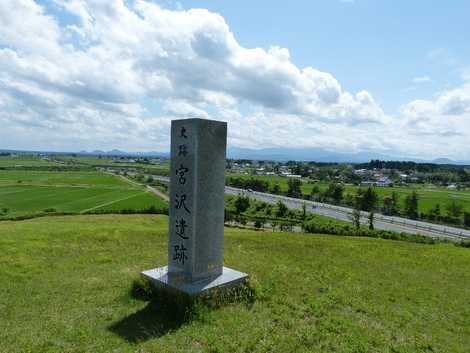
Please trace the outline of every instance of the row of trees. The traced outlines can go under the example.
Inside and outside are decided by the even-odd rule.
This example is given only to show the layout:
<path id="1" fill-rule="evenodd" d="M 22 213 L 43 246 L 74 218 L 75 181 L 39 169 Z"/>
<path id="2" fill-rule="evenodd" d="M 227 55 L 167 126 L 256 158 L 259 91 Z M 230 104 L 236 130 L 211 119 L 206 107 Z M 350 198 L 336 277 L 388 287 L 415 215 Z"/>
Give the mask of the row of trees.
<path id="1" fill-rule="evenodd" d="M 266 181 L 254 178 L 245 178 L 231 177 L 227 179 L 228 185 L 251 190 L 276 194 L 284 194 L 291 197 L 300 198 L 308 198 L 315 201 L 348 206 L 358 210 L 369 212 L 380 212 L 386 215 L 397 215 L 406 217 L 414 220 L 421 219 L 458 225 L 463 223 L 466 227 L 470 227 L 470 213 L 464 211 L 462 205 L 454 201 L 447 205 L 442 210 L 440 204 L 436 204 L 434 208 L 427 212 L 419 212 L 419 195 L 414 191 L 401 200 L 398 193 L 394 192 L 380 200 L 374 188 L 370 187 L 366 189 L 357 189 L 356 193 L 346 193 L 344 185 L 340 183 L 330 183 L 326 189 L 320 190 L 317 185 L 313 185 L 310 196 L 303 194 L 301 189 L 302 183 L 299 179 L 293 178 L 289 178 L 287 182 L 287 192 L 282 192 L 279 183 L 271 185 Z"/>
<path id="2" fill-rule="evenodd" d="M 358 189 L 354 199 L 354 205 L 353 222 L 358 222 L 360 211 L 365 211 L 369 212 L 369 226 L 373 229 L 373 219 L 375 211 L 380 211 L 387 215 L 401 215 L 414 220 L 421 219 L 447 223 L 458 225 L 462 223 L 465 227 L 470 227 L 470 212 L 463 212 L 463 206 L 454 201 L 446 205 L 446 214 L 441 213 L 441 209 L 440 204 L 436 204 L 430 211 L 421 213 L 419 211 L 419 197 L 416 191 L 406 196 L 403 203 L 403 208 L 400 208 L 399 198 L 397 193 L 393 192 L 391 196 L 384 198 L 382 207 L 379 207 L 379 199 L 377 194 L 373 188 L 370 187 L 365 190 Z"/>
<path id="3" fill-rule="evenodd" d="M 381 230 L 367 229 L 359 226 L 356 228 L 342 222 L 321 217 L 306 212 L 307 208 L 305 203 L 302 210 L 295 210 L 289 209 L 280 201 L 275 204 L 270 204 L 265 202 L 253 200 L 243 196 L 231 197 L 227 200 L 225 212 L 225 222 L 232 223 L 234 222 L 243 226 L 249 223 L 253 227 L 258 229 L 268 226 L 273 230 L 278 229 L 282 231 L 292 231 L 294 226 L 301 226 L 304 232 L 324 234 L 331 234 L 347 236 L 363 236 L 399 240 L 403 240 L 424 243 L 435 243 L 434 239 L 424 236 L 393 232 Z"/>
<path id="4" fill-rule="evenodd" d="M 360 169 L 360 168 L 372 170 L 373 169 L 387 169 L 396 170 L 404 172 L 414 172 L 414 171 L 422 173 L 449 172 L 465 172 L 466 166 L 455 165 L 451 164 L 420 163 L 413 162 L 409 161 L 390 161 L 372 160 L 369 162 L 356 165 L 356 168 Z"/>
<path id="5" fill-rule="evenodd" d="M 258 213 L 262 208 L 265 215 L 279 218 L 283 218 L 289 215 L 290 211 L 286 205 L 280 201 L 274 206 L 263 202 L 259 202 L 255 203 L 255 208 L 254 212 Z M 249 198 L 244 196 L 237 196 L 233 201 L 233 203 L 228 205 L 226 212 L 239 216 L 244 213 L 249 209 L 251 204 Z"/>
<path id="6" fill-rule="evenodd" d="M 462 205 L 453 201 L 445 206 L 445 213 L 442 212 L 440 204 L 436 204 L 433 208 L 426 213 L 420 214 L 420 217 L 427 220 L 448 223 L 458 225 L 462 223 L 465 227 L 470 227 L 470 212 L 464 212 Z"/>
<path id="7" fill-rule="evenodd" d="M 353 210 L 351 217 L 353 223 L 358 230 L 360 226 L 361 211 L 365 211 L 369 213 L 369 228 L 374 230 L 374 218 L 375 214 L 379 209 L 379 197 L 375 190 L 371 186 L 365 190 L 359 189 L 354 197 Z M 417 219 L 419 215 L 418 210 L 418 195 L 414 190 L 412 194 L 407 196 L 404 203 L 404 212 L 407 217 L 413 219 Z M 398 194 L 394 192 L 391 196 L 384 199 L 384 207 L 382 208 L 382 212 L 388 215 L 395 215 L 399 214 L 399 203 Z"/>
<path id="8" fill-rule="evenodd" d="M 226 184 L 230 186 L 245 189 L 250 189 L 256 191 L 262 192 L 266 192 L 270 191 L 269 183 L 266 181 L 256 178 L 252 178 L 232 177 L 228 177 L 226 180 Z"/>
<path id="9" fill-rule="evenodd" d="M 267 224 L 272 227 L 273 231 L 277 228 L 287 231 L 291 231 L 293 226 L 301 226 L 304 231 L 331 234 L 351 235 L 360 236 L 377 236 L 389 239 L 395 239 L 392 235 L 397 235 L 397 233 L 374 230 L 374 219 L 379 199 L 374 189 L 370 188 L 356 193 L 355 198 L 356 205 L 353 209 L 351 220 L 354 223 L 352 228 L 346 225 L 340 226 L 335 221 L 316 216 L 307 212 L 307 207 L 305 203 L 301 210 L 297 210 L 289 209 L 283 202 L 279 201 L 275 204 L 252 200 L 244 196 L 240 196 L 229 198 L 226 205 L 225 222 L 235 222 L 242 225 L 249 223 L 256 228 L 262 228 Z M 407 196 L 404 201 L 405 207 L 409 212 L 422 217 L 417 211 L 419 200 L 418 194 L 414 193 Z M 361 225 L 361 214 L 362 210 L 368 212 L 369 230 L 365 230 Z M 405 239 L 416 237 L 415 241 L 423 242 L 430 239 L 422 236 L 410 236 L 401 234 L 397 239 Z M 460 207 L 449 206 L 447 212 L 458 212 Z M 467 226 L 470 222 L 470 213 L 466 213 L 465 216 Z"/>
<path id="10" fill-rule="evenodd" d="M 283 194 L 279 183 L 275 183 L 272 185 L 266 181 L 256 178 L 229 177 L 226 180 L 226 184 L 230 186 L 248 190 L 263 192 L 268 192 L 274 194 Z M 301 189 L 302 184 L 300 180 L 293 178 L 288 178 L 288 189 L 286 195 L 293 197 L 301 198 L 303 195 Z"/>

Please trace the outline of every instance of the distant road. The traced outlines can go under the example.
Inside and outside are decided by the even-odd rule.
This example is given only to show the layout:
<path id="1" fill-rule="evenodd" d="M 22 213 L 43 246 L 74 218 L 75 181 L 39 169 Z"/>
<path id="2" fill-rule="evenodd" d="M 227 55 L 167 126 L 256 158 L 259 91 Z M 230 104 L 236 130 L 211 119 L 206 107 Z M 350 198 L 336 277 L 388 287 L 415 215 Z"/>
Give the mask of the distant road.
<path id="1" fill-rule="evenodd" d="M 165 194 L 159 190 L 151 186 L 147 185 L 146 186 L 147 190 L 166 201 L 169 202 L 169 196 Z M 144 188 L 145 184 L 141 184 L 134 181 L 122 175 L 119 175 L 122 179 L 136 186 L 140 186 Z M 165 179 L 159 181 L 161 181 L 167 183 L 168 183 L 170 179 L 162 177 Z M 110 173 L 110 174 L 115 175 L 114 173 Z"/>
<path id="2" fill-rule="evenodd" d="M 374 223 L 374 227 L 378 229 L 415 234 L 419 234 L 436 238 L 443 238 L 457 240 L 470 239 L 470 231 L 458 228 L 419 221 L 415 221 L 401 217 L 387 216 L 380 214 L 375 214 Z M 233 195 L 243 195 L 253 199 L 270 203 L 275 203 L 281 200 L 289 209 L 302 209 L 302 204 L 306 204 L 308 212 L 334 218 L 340 220 L 351 222 L 351 217 L 352 209 L 345 207 L 335 206 L 327 204 L 271 194 L 252 191 L 252 192 L 242 189 L 226 186 L 225 193 Z M 361 212 L 361 223 L 368 224 L 368 212 Z M 170 178 L 159 176 L 152 176 L 157 180 L 168 183 Z"/>
<path id="3" fill-rule="evenodd" d="M 147 184 L 147 189 L 149 190 L 156 195 L 166 201 L 169 202 L 169 198 L 168 195 L 165 194 L 159 190 L 151 186 L 148 186 Z"/>

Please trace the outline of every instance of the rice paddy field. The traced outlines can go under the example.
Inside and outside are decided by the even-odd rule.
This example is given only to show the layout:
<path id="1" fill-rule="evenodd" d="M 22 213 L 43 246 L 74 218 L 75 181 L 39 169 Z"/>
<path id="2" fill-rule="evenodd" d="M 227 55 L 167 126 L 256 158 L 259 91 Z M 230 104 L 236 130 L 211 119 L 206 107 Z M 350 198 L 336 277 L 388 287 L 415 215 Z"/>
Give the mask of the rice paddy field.
<path id="1" fill-rule="evenodd" d="M 103 157 L 80 155 L 76 156 L 70 155 L 50 155 L 46 157 L 32 154 L 30 155 L 16 155 L 4 156 L 0 155 L 0 168 L 27 168 L 29 169 L 51 167 L 58 167 L 65 168 L 70 167 L 86 169 L 90 170 L 96 167 L 105 167 L 144 170 L 149 171 L 155 174 L 167 175 L 169 168 L 169 161 L 165 159 L 154 159 L 152 163 L 142 163 L 136 160 L 134 163 L 129 162 L 130 158 L 122 159 L 115 157 L 101 156 Z"/>
<path id="2" fill-rule="evenodd" d="M 44 212 L 63 212 L 80 213 L 94 211 L 119 211 L 125 209 L 143 209 L 152 206 L 159 208 L 165 207 L 165 202 L 149 192 L 142 186 L 127 181 L 114 175 L 100 172 L 89 172 L 85 171 L 67 172 L 18 170 L 0 170 L 0 210 L 6 210 L 0 218 L 7 218 Z"/>
<path id="3" fill-rule="evenodd" d="M 150 164 L 136 162 L 131 164 L 127 159 L 121 160 L 118 158 L 89 156 L 81 156 L 75 157 L 67 156 L 65 157 L 57 157 L 58 161 L 68 164 L 75 165 L 79 165 L 91 167 L 112 167 L 117 168 L 136 169 L 145 170 L 151 172 L 155 174 L 167 175 L 169 168 L 169 160 L 161 160 L 157 162 L 149 163 Z"/>
<path id="4" fill-rule="evenodd" d="M 61 164 L 53 160 L 47 159 L 43 159 L 39 157 L 35 156 L 26 155 L 24 156 L 14 156 L 16 157 L 8 156 L 0 156 L 0 167 L 36 167 L 53 166 L 57 166 Z"/>

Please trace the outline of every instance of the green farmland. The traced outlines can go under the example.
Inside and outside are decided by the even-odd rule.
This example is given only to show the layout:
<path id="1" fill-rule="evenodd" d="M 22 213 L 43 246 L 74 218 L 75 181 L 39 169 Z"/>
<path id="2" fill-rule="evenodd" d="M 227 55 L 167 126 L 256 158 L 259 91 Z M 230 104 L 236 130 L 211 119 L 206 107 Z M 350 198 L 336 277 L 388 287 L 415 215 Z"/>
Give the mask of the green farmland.
<path id="1" fill-rule="evenodd" d="M 23 156 L 0 156 L 0 168 L 3 167 L 40 167 L 55 166 L 59 166 L 60 163 L 47 159 L 42 159 L 38 157 L 30 155 Z"/>
<path id="2" fill-rule="evenodd" d="M 380 199 L 391 195 L 394 191 L 399 195 L 399 199 L 402 205 L 407 195 L 411 194 L 414 189 L 419 194 L 419 212 L 426 212 L 439 203 L 442 210 L 445 210 L 445 206 L 453 201 L 462 205 L 465 211 L 470 212 L 470 190 L 451 190 L 441 187 L 437 187 L 433 185 L 417 185 L 406 187 L 377 187 L 374 189 L 378 194 Z M 282 191 L 286 192 L 288 188 L 287 184 L 288 178 L 277 176 L 260 176 L 238 175 L 227 175 L 245 179 L 254 178 L 268 182 L 271 187 L 277 183 Z M 307 182 L 303 180 L 301 188 L 303 194 L 310 195 L 312 190 L 316 184 L 321 192 L 327 189 L 329 183 L 323 182 Z M 359 186 L 345 185 L 345 193 L 355 194 Z"/>
<path id="3" fill-rule="evenodd" d="M 119 211 L 125 209 L 134 209 L 139 210 L 153 206 L 159 209 L 165 207 L 165 203 L 139 185 L 130 183 L 113 175 L 97 172 L 52 172 L 34 171 L 0 170 L 0 210 L 7 210 L 0 218 L 4 218 L 35 214 L 43 212 L 66 212 L 77 213 L 91 211 Z"/>
<path id="4" fill-rule="evenodd" d="M 87 170 L 93 169 L 97 167 L 101 167 L 129 169 L 134 169 L 167 176 L 169 168 L 169 161 L 164 159 L 150 163 L 144 163 L 137 161 L 131 164 L 128 159 L 121 160 L 117 157 L 115 158 L 104 156 L 105 157 L 87 156 L 57 155 L 51 155 L 46 158 L 36 155 L 0 156 L 0 169 L 4 168 L 11 169 L 27 169 L 31 170 L 36 169 L 46 170 L 48 168 L 60 168 L 64 169 L 77 168 Z"/>
<path id="5" fill-rule="evenodd" d="M 169 168 L 169 160 L 162 160 L 157 163 L 150 164 L 135 162 L 137 163 L 129 163 L 128 161 L 120 162 L 119 159 L 107 157 L 84 156 L 72 157 L 68 156 L 66 157 L 56 157 L 59 161 L 64 163 L 68 165 L 79 165 L 87 167 L 104 167 L 119 168 L 130 169 L 145 170 L 156 174 L 167 175 Z"/>
<path id="6" fill-rule="evenodd" d="M 428 245 L 380 239 L 253 231 L 230 228 L 225 229 L 225 265 L 249 273 L 258 295 L 253 304 L 237 303 L 217 309 L 201 309 L 194 320 L 183 320 L 155 303 L 141 300 L 131 294 L 132 283 L 142 270 L 164 265 L 167 261 L 167 217 L 159 215 L 82 215 L 38 218 L 20 222 L 0 222 L 0 353 L 159 352 L 287 352 L 388 352 L 416 353 L 435 352 L 470 352 L 470 250 L 449 244 Z"/>

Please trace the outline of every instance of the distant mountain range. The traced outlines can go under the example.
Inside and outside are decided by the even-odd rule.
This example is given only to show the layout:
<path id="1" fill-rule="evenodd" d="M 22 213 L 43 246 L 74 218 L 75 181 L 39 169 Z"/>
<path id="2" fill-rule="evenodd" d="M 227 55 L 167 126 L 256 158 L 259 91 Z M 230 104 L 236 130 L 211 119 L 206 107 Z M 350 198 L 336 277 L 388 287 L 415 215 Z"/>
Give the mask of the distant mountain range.
<path id="1" fill-rule="evenodd" d="M 440 158 L 432 160 L 417 159 L 404 156 L 394 156 L 371 152 L 345 153 L 328 151 L 320 148 L 300 148 L 296 149 L 280 148 L 270 148 L 257 150 L 232 147 L 228 149 L 228 154 L 229 158 L 240 159 L 267 160 L 286 161 L 290 160 L 324 162 L 347 163 L 363 163 L 371 160 L 400 161 L 411 161 L 419 163 L 451 164 L 462 165 L 470 165 L 470 161 L 457 161 L 446 158 Z"/>
<path id="2" fill-rule="evenodd" d="M 339 163 L 364 163 L 374 159 L 389 161 L 411 161 L 419 163 L 451 164 L 456 165 L 470 165 L 470 160 L 461 160 L 457 161 L 446 158 L 439 158 L 432 160 L 417 159 L 404 156 L 393 156 L 379 153 L 371 152 L 345 153 L 329 151 L 319 148 L 277 148 L 253 149 L 233 147 L 229 147 L 227 153 L 228 158 L 237 159 L 260 160 L 287 161 L 291 160 L 302 161 L 328 162 Z M 21 153 L 43 153 L 66 154 L 75 153 L 81 155 L 123 156 L 148 157 L 152 157 L 169 158 L 169 152 L 159 152 L 155 151 L 145 152 L 128 152 L 115 149 L 108 151 L 96 150 L 92 151 L 68 152 L 34 151 L 25 151 L 0 149 L 0 152 Z"/>
<path id="3" fill-rule="evenodd" d="M 128 152 L 115 149 L 109 151 L 95 150 L 90 152 L 86 151 L 82 151 L 78 152 L 78 154 L 83 155 L 87 155 L 118 156 L 124 156 L 147 157 L 160 157 L 167 158 L 170 156 L 169 152 L 159 152 L 155 151 L 143 152 Z"/>

